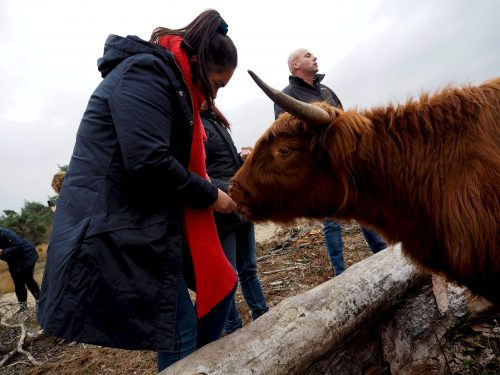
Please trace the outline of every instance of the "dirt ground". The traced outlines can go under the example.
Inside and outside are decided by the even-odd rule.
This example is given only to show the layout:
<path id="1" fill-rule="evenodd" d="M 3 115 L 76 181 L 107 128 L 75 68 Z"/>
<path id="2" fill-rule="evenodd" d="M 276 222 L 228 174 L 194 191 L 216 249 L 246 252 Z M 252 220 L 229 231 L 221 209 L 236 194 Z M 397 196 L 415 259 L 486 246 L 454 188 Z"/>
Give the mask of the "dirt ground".
<path id="1" fill-rule="evenodd" d="M 260 278 L 268 304 L 271 309 L 285 298 L 302 293 L 326 281 L 334 276 L 324 245 L 321 225 L 317 223 L 302 223 L 294 226 L 284 227 L 268 224 L 256 226 L 258 267 Z M 129 351 L 106 348 L 90 345 L 64 342 L 51 337 L 42 336 L 24 347 L 40 364 L 32 366 L 26 355 L 17 353 L 0 366 L 0 374 L 67 374 L 71 375 L 96 374 L 156 374 L 155 354 L 147 351 Z M 471 322 L 465 326 L 453 330 L 442 344 L 442 354 L 446 356 L 451 374 L 500 374 L 500 314 L 494 314 L 479 321 Z M 371 255 L 357 224 L 344 224 L 344 255 L 347 268 Z M 19 327 L 11 328 L 0 325 L 0 362 L 5 359 L 8 352 L 19 340 L 22 331 Z M 39 328 L 34 319 L 34 310 L 32 306 L 28 314 L 5 320 L 14 325 L 17 319 L 23 322 L 29 332 L 36 332 Z M 239 289 L 236 295 L 237 305 L 245 324 L 249 322 L 250 316 Z M 11 315 L 15 307 L 4 298 L 0 302 L 0 316 L 5 317 Z"/>

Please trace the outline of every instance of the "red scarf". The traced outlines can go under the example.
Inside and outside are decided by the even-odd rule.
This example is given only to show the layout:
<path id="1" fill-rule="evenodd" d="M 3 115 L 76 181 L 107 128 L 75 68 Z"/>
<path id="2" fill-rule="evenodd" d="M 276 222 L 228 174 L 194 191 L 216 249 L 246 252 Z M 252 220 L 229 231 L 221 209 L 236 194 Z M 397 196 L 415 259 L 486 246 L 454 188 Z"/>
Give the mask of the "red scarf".
<path id="1" fill-rule="evenodd" d="M 193 261 L 196 287 L 196 304 L 197 314 L 199 318 L 205 315 L 233 290 L 237 280 L 235 272 L 225 256 L 221 246 L 211 208 L 200 210 L 186 206 L 184 210 L 184 231 Z M 206 134 L 201 121 L 199 110 L 204 98 L 203 93 L 194 86 L 191 79 L 191 70 L 187 54 L 181 46 L 182 36 L 169 35 L 158 38 L 158 44 L 172 52 L 190 92 L 192 100 L 193 112 L 193 134 L 189 166 L 190 171 L 208 179 L 206 171 L 204 142 Z"/>

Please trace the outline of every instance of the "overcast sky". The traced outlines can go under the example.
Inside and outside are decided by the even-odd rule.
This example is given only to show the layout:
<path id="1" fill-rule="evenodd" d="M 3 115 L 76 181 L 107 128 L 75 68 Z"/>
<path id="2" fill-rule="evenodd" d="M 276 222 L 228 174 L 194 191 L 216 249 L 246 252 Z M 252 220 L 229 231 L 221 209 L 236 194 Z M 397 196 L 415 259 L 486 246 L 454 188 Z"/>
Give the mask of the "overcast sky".
<path id="1" fill-rule="evenodd" d="M 135 35 L 147 40 L 156 26 L 176 28 L 184 26 L 207 7 L 217 9 L 229 24 L 229 34 L 238 48 L 239 66 L 228 86 L 220 91 L 216 102 L 232 123 L 233 137 L 238 147 L 252 145 L 274 119 L 272 103 L 253 82 L 246 71 L 252 69 L 271 85 L 281 90 L 288 82 L 287 56 L 293 50 L 300 47 L 307 48 L 318 57 L 320 72 L 326 74 L 324 82 L 335 91 L 347 109 L 401 102 L 424 91 L 433 91 L 448 84 L 475 84 L 500 75 L 500 0 L 399 0 L 259 1 L 184 1 L 22 0 L 1 0 L 0 8 L 0 212 L 6 209 L 20 210 L 26 200 L 44 203 L 53 193 L 50 182 L 59 165 L 69 164 L 79 122 L 89 97 L 101 78 L 96 67 L 108 34 Z"/>

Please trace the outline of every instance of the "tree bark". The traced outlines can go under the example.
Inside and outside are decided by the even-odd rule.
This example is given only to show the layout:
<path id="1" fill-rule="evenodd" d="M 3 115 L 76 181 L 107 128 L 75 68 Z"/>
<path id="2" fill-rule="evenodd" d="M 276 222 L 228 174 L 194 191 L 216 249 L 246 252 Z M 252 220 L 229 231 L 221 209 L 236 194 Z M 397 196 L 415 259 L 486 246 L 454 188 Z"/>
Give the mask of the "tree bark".
<path id="1" fill-rule="evenodd" d="M 245 327 L 202 348 L 164 370 L 161 374 L 258 374 L 273 375 L 302 373 L 311 365 L 349 340 L 356 332 L 372 323 L 375 319 L 405 296 L 407 291 L 425 278 L 407 259 L 402 256 L 400 246 L 395 246 L 380 252 L 354 265 L 338 276 L 301 295 L 286 299 L 255 321 Z"/>

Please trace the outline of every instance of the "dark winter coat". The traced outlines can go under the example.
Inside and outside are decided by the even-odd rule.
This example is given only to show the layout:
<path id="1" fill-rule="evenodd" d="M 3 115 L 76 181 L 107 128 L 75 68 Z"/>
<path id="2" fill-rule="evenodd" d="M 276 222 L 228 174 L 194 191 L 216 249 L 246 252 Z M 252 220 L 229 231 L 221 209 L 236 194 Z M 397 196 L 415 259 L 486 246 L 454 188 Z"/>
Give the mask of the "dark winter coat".
<path id="1" fill-rule="evenodd" d="M 163 350 L 172 348 L 174 334 L 178 285 L 184 248 L 183 225 L 183 209 L 186 204 L 201 209 L 209 206 L 217 199 L 217 188 L 206 180 L 187 170 L 192 137 L 192 115 L 191 98 L 180 71 L 169 51 L 132 36 L 125 38 L 112 35 L 107 38 L 103 56 L 97 63 L 103 79 L 92 95 L 78 130 L 75 147 L 57 204 L 37 316 L 45 333 L 71 340 L 119 348 Z"/>
<path id="2" fill-rule="evenodd" d="M 322 84 L 321 83 L 324 78 L 324 74 L 316 74 L 314 78 L 314 87 L 307 83 L 299 77 L 293 76 L 289 76 L 289 85 L 282 90 L 282 92 L 294 98 L 303 102 L 310 103 L 320 101 L 325 101 L 337 107 L 342 108 L 342 104 L 336 94 L 328 87 Z M 275 103 L 274 107 L 276 119 L 285 111 Z"/>
<path id="3" fill-rule="evenodd" d="M 234 142 L 228 129 L 217 119 L 216 115 L 212 112 L 205 111 L 201 113 L 201 118 L 207 137 L 205 144 L 207 173 L 215 186 L 227 193 L 231 177 L 234 175 L 241 166 L 243 162 L 235 146 Z M 235 227 L 245 221 L 239 214 L 235 213 L 228 214 L 214 213 L 217 228 L 219 233 Z"/>
<path id="4" fill-rule="evenodd" d="M 2 255 L 0 255 L 0 259 L 8 263 L 9 268 L 17 272 L 22 272 L 33 266 L 38 261 L 39 256 L 33 244 L 27 240 L 19 236 L 14 232 L 6 228 L 0 227 L 0 247 L 3 251 Z"/>

